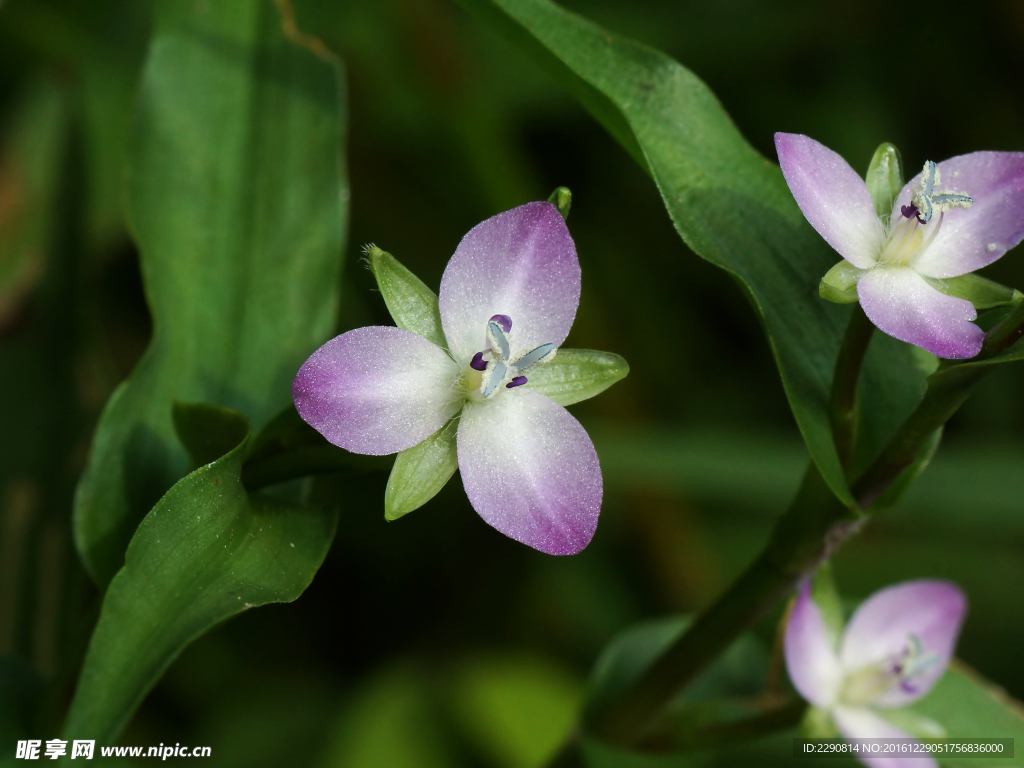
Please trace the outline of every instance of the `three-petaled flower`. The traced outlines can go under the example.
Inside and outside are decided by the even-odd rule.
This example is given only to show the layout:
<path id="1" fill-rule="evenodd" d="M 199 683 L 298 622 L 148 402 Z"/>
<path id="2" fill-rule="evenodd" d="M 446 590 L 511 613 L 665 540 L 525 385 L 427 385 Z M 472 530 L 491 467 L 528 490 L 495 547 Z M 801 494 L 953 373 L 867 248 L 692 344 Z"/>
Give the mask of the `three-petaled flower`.
<path id="1" fill-rule="evenodd" d="M 381 455 L 405 451 L 436 435 L 457 418 L 457 461 L 470 502 L 484 520 L 502 533 L 549 554 L 574 554 L 587 546 L 595 531 L 602 498 L 602 478 L 596 451 L 583 426 L 563 407 L 531 387 L 534 370 L 553 361 L 573 322 L 580 298 L 581 270 L 572 239 L 558 208 L 539 201 L 504 212 L 475 226 L 461 241 L 444 271 L 436 306 L 441 318 L 435 344 L 420 334 L 397 327 L 363 327 L 338 336 L 317 350 L 300 369 L 293 384 L 294 401 L 301 416 L 333 443 L 355 453 Z"/>
<path id="2" fill-rule="evenodd" d="M 957 359 L 974 357 L 981 349 L 984 333 L 974 322 L 978 312 L 969 300 L 944 293 L 946 280 L 968 274 L 997 260 L 1024 237 L 1024 153 L 978 152 L 924 165 L 924 170 L 902 188 L 889 211 L 879 217 L 865 181 L 838 154 L 805 135 L 777 133 L 775 141 L 783 174 L 805 218 L 848 263 L 860 305 L 873 324 L 887 334 L 928 350 L 939 357 Z"/>
<path id="3" fill-rule="evenodd" d="M 897 584 L 875 593 L 856 610 L 839 639 L 831 637 L 820 609 L 812 598 L 810 585 L 805 583 L 793 607 L 785 635 L 785 659 L 790 678 L 801 696 L 828 716 L 845 738 L 909 738 L 908 734 L 891 724 L 880 714 L 886 710 L 905 707 L 927 694 L 942 676 L 951 659 L 966 608 L 966 599 L 959 588 L 945 581 L 921 580 Z M 860 758 L 872 768 L 899 768 L 903 759 L 881 756 Z M 915 758 L 906 765 L 924 768 L 930 764 Z"/>

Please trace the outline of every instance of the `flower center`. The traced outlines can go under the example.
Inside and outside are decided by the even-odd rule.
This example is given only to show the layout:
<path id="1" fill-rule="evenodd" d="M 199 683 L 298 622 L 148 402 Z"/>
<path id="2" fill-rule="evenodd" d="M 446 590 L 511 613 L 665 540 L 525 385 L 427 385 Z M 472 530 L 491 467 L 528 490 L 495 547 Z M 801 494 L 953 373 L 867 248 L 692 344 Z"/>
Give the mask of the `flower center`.
<path id="1" fill-rule="evenodd" d="M 891 266 L 905 266 L 910 264 L 923 253 L 935 239 L 941 227 L 945 212 L 954 208 L 969 208 L 975 202 L 969 195 L 948 190 L 941 191 L 935 190 L 941 178 L 938 166 L 932 161 L 926 161 L 922 174 L 921 185 L 909 204 L 901 207 L 902 219 L 890 225 L 885 243 L 878 260 L 880 264 Z M 939 214 L 938 222 L 932 227 L 928 227 L 935 213 Z"/>
<path id="2" fill-rule="evenodd" d="M 839 697 L 844 703 L 854 706 L 862 706 L 872 703 L 880 696 L 895 686 L 907 693 L 914 693 L 918 690 L 917 679 L 939 660 L 936 654 L 926 652 L 919 638 L 915 635 L 909 635 L 906 646 L 903 651 L 879 662 L 859 669 L 845 678 Z"/>
<path id="3" fill-rule="evenodd" d="M 512 319 L 506 315 L 495 315 L 487 322 L 486 335 L 489 348 L 474 355 L 465 374 L 467 397 L 474 400 L 489 400 L 505 389 L 512 389 L 527 383 L 527 373 L 539 365 L 549 362 L 555 357 L 556 347 L 552 342 L 512 354 L 509 335 L 512 329 Z"/>
<path id="4" fill-rule="evenodd" d="M 949 190 L 936 190 L 942 176 L 937 165 L 932 161 L 926 161 L 922 173 L 921 185 L 909 204 L 901 207 L 902 218 L 896 223 L 890 224 L 886 240 L 878 260 L 880 264 L 892 266 L 905 266 L 910 264 L 925 251 L 934 240 L 940 230 L 945 212 L 954 208 L 970 208 L 975 202 L 969 195 Z M 934 227 L 928 227 L 936 212 L 940 215 Z"/>

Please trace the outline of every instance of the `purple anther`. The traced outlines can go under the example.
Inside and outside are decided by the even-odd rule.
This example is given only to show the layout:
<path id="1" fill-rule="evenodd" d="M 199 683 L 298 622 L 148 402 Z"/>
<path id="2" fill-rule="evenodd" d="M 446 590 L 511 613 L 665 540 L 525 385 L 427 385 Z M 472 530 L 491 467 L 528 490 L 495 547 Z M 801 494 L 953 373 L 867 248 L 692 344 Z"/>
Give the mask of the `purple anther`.
<path id="1" fill-rule="evenodd" d="M 479 371 L 485 371 L 487 367 L 487 363 L 483 359 L 483 352 L 477 352 L 474 356 L 469 364 L 472 369 Z"/>
<path id="2" fill-rule="evenodd" d="M 512 326 L 512 321 L 509 316 L 501 314 L 496 314 L 490 318 L 490 322 L 494 322 L 498 324 L 505 333 L 509 333 Z"/>
<path id="3" fill-rule="evenodd" d="M 900 683 L 900 687 L 905 693 L 912 694 L 917 693 L 918 687 L 909 680 L 902 680 Z"/>
<path id="4" fill-rule="evenodd" d="M 908 205 L 903 205 L 901 208 L 901 212 L 904 217 L 908 219 L 913 218 L 919 214 L 919 210 L 916 205 L 912 204 Z"/>
<path id="5" fill-rule="evenodd" d="M 527 377 L 523 376 L 517 376 L 511 380 L 507 385 L 506 383 L 506 388 L 513 388 L 527 383 Z"/>

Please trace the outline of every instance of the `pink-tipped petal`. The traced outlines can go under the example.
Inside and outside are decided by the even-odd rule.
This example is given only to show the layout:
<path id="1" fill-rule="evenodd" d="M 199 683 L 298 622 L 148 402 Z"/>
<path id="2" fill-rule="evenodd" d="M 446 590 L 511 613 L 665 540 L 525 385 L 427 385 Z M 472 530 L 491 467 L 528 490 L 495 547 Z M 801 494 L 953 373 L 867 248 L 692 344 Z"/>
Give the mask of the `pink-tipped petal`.
<path id="1" fill-rule="evenodd" d="M 905 652 L 913 635 L 924 655 L 934 655 L 934 660 L 928 664 L 904 686 L 894 685 L 880 695 L 872 704 L 878 707 L 900 707 L 917 700 L 927 693 L 943 674 L 952 656 L 966 608 L 966 598 L 959 588 L 948 582 L 932 580 L 918 580 L 892 586 L 875 593 L 857 609 L 847 626 L 841 642 L 840 660 L 844 670 L 849 674 L 865 667 L 898 658 Z"/>
<path id="2" fill-rule="evenodd" d="M 301 367 L 293 383 L 292 393 L 295 405 L 301 417 L 332 443 L 355 453 L 378 455 L 394 453 L 414 446 L 441 428 L 459 408 L 452 389 L 459 369 L 445 352 L 416 333 L 393 327 L 363 327 L 336 337 L 319 348 Z"/>
<path id="3" fill-rule="evenodd" d="M 457 440 L 459 465 L 466 492 L 474 508 L 488 524 L 508 536 L 543 552 L 554 555 L 574 555 L 587 546 L 596 530 L 603 491 L 602 477 L 596 452 L 586 431 L 566 409 L 541 395 L 526 388 L 501 393 L 490 402 L 467 404 L 460 419 Z"/>
<path id="4" fill-rule="evenodd" d="M 846 739 L 907 739 L 912 737 L 894 726 L 869 709 L 840 706 L 834 709 L 832 713 L 835 724 Z M 903 757 L 885 753 L 875 754 L 861 752 L 856 756 L 869 768 L 938 768 L 937 764 L 932 758 L 916 754 L 912 757 Z"/>
<path id="5" fill-rule="evenodd" d="M 874 265 L 884 241 L 884 230 L 876 214 L 870 194 L 863 179 L 841 156 L 809 137 L 797 134 L 775 133 L 775 142 L 782 171 L 795 200 L 808 221 L 826 241 L 845 259 L 858 268 L 867 269 Z"/>
<path id="6" fill-rule="evenodd" d="M 569 332 L 579 303 L 581 272 L 574 245 L 564 220 L 552 203 L 534 202 L 501 213 L 477 225 L 463 238 L 443 274 L 439 296 L 439 307 L 444 331 L 452 355 L 462 364 L 486 346 L 485 331 L 487 322 L 495 315 L 506 315 L 512 322 L 510 338 L 514 350 L 527 349 L 546 343 L 561 344 Z"/>
<path id="7" fill-rule="evenodd" d="M 978 315 L 970 301 L 944 295 L 931 286 L 913 268 L 880 266 L 863 276 L 856 285 L 860 304 L 873 324 L 888 335 L 925 349 L 940 357 L 950 359 L 965 359 L 974 357 L 980 352 L 985 333 L 972 322 Z"/>
<path id="8" fill-rule="evenodd" d="M 792 610 L 786 630 L 784 649 L 788 674 L 794 686 L 803 698 L 815 706 L 824 707 L 832 706 L 837 694 L 841 677 L 841 671 L 836 653 L 829 642 L 820 610 L 811 598 L 810 585 L 806 584 L 802 587 Z"/>
<path id="9" fill-rule="evenodd" d="M 934 278 L 948 278 L 972 272 L 995 261 L 1024 238 L 1024 153 L 996 152 L 976 152 L 949 159 L 938 164 L 941 179 L 936 191 L 950 190 L 970 195 L 975 203 L 967 209 L 953 209 L 943 213 L 941 228 L 937 213 L 925 228 L 925 238 L 938 227 L 936 238 L 912 265 L 922 274 Z M 892 220 L 896 222 L 902 206 L 908 204 L 920 186 L 920 173 L 901 190 L 895 203 Z"/>

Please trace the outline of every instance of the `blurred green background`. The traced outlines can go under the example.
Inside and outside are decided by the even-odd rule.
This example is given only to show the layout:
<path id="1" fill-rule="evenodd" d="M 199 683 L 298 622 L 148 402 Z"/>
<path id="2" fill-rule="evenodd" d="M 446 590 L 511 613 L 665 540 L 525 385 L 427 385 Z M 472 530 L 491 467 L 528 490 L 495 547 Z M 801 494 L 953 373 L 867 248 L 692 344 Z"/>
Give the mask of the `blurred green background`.
<path id="1" fill-rule="evenodd" d="M 211 745 L 216 766 L 528 766 L 540 764 L 571 727 L 591 663 L 611 636 L 640 619 L 699 610 L 721 591 L 757 551 L 796 487 L 806 458 L 758 321 L 734 283 L 682 245 L 649 178 L 576 102 L 515 48 L 447 0 L 296 1 L 298 24 L 344 58 L 348 79 L 351 213 L 340 330 L 391 321 L 359 254 L 362 243 L 377 242 L 434 287 L 461 236 L 478 221 L 566 185 L 575 192 L 570 224 L 584 269 L 583 298 L 568 346 L 615 351 L 630 360 L 631 376 L 598 398 L 572 408 L 598 445 L 607 487 L 601 522 L 592 546 L 574 558 L 549 558 L 501 536 L 476 517 L 456 479 L 429 505 L 393 524 L 383 521 L 384 470 L 350 482 L 334 547 L 312 586 L 295 604 L 264 607 L 233 619 L 188 648 L 140 709 L 121 743 Z M 150 12 L 145 2 L 8 0 L 0 9 L 0 655 L 22 660 L 3 668 L 0 684 L 33 697 L 38 674 L 62 681 L 44 708 L 60 720 L 99 601 L 71 550 L 70 502 L 100 408 L 146 347 L 150 324 L 135 252 L 120 214 L 122 161 L 135 87 L 149 36 Z M 900 146 L 909 176 L 924 162 L 980 149 L 1021 150 L 1024 143 L 1024 5 L 1011 0 L 971 5 L 944 1 L 905 9 L 879 2 L 620 0 L 574 0 L 563 4 L 598 23 L 666 51 L 708 82 L 751 143 L 773 161 L 775 130 L 811 134 L 862 169 L 883 139 Z M 904 502 L 873 523 L 834 559 L 837 580 L 852 604 L 894 580 L 941 576 L 961 583 L 972 601 L 959 656 L 1016 696 L 1024 696 L 1024 397 L 1024 368 L 1005 367 L 983 384 L 949 427 L 938 458 Z M 1018 248 L 985 274 L 1024 289 L 1024 261 Z M 768 654 L 779 613 L 757 627 Z"/>

